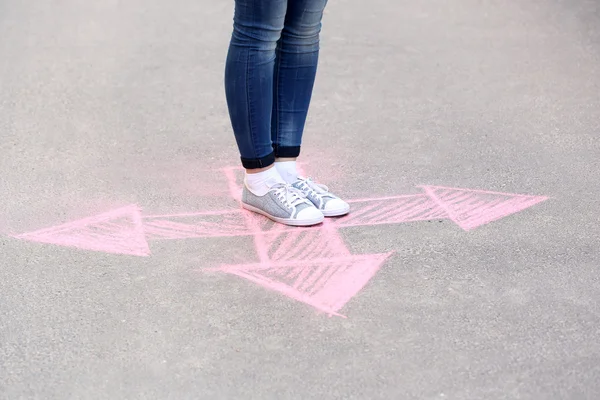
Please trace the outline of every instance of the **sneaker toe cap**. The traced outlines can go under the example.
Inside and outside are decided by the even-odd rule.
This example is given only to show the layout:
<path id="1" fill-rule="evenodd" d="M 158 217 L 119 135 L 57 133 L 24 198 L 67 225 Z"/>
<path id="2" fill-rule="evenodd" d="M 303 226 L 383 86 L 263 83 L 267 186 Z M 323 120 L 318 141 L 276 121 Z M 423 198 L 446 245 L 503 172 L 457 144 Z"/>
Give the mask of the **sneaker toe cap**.
<path id="1" fill-rule="evenodd" d="M 322 212 L 315 207 L 307 207 L 298 212 L 296 216 L 297 221 L 298 220 L 309 220 L 309 221 L 322 219 L 324 216 Z"/>
<path id="2" fill-rule="evenodd" d="M 350 205 L 344 201 L 338 198 L 330 200 L 325 204 L 324 210 L 324 214 L 329 215 L 341 215 L 347 213 L 350 209 Z"/>

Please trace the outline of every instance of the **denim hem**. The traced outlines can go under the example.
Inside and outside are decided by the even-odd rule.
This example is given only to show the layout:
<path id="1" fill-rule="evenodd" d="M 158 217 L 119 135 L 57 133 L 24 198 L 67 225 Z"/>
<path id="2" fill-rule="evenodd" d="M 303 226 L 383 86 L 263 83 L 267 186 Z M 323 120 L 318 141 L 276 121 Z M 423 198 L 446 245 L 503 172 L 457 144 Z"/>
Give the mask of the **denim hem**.
<path id="1" fill-rule="evenodd" d="M 258 158 L 245 158 L 241 157 L 241 161 L 244 168 L 249 169 L 254 169 L 267 167 L 271 165 L 275 162 L 275 156 L 274 152 L 272 152 L 264 157 Z"/>
<path id="2" fill-rule="evenodd" d="M 280 158 L 290 158 L 297 157 L 299 156 L 301 147 L 299 146 L 279 146 L 275 144 L 272 146 L 274 147 L 274 151 L 275 157 Z"/>

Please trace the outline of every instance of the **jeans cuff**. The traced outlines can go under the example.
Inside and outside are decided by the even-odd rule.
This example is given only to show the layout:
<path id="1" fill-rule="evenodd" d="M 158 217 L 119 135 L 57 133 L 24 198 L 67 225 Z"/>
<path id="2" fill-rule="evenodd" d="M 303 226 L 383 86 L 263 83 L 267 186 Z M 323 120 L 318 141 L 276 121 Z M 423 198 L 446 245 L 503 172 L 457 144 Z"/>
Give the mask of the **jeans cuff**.
<path id="1" fill-rule="evenodd" d="M 275 156 L 274 152 L 272 152 L 264 157 L 258 158 L 245 158 L 241 157 L 242 166 L 246 169 L 254 169 L 267 167 L 271 165 L 275 162 Z"/>
<path id="2" fill-rule="evenodd" d="M 299 156 L 300 152 L 300 146 L 280 146 L 276 144 L 273 144 L 275 157 L 280 158 L 294 158 Z"/>

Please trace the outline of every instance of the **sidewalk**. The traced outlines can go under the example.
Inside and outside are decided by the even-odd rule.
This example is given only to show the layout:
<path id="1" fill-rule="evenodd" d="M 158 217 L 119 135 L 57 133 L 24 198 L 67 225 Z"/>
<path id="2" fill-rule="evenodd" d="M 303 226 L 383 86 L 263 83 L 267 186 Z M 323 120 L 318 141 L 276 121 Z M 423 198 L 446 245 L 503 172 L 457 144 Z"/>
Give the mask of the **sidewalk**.
<path id="1" fill-rule="evenodd" d="M 599 229 L 600 11 L 593 0 L 524 2 L 347 0 L 330 1 L 324 21 L 321 61 L 302 153 L 303 169 L 351 202 L 352 214 L 311 229 L 287 229 L 241 210 L 236 200 L 239 187 L 238 157 L 225 106 L 222 73 L 232 21 L 232 2 L 182 1 L 67 2 L 4 2 L 0 7 L 0 310 L 0 398 L 189 399 L 596 399 L 600 396 L 598 243 Z"/>

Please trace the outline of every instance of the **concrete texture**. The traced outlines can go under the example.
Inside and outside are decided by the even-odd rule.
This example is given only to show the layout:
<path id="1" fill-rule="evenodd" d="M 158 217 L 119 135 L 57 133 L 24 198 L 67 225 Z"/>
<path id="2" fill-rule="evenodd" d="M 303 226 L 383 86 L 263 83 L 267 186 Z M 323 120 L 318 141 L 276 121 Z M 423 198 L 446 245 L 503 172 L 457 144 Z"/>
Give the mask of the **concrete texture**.
<path id="1" fill-rule="evenodd" d="M 251 238 L 220 238 L 152 243 L 152 257 L 119 256 L 15 240 L 11 235 L 62 223 L 135 202 L 154 213 L 211 210 L 235 205 L 215 169 L 238 162 L 225 106 L 222 79 L 232 14 L 232 1 L 91 1 L 0 1 L 0 399 L 600 399 L 600 248 L 600 4 L 595 0 L 480 1 L 332 0 L 325 15 L 321 64 L 302 155 L 312 174 L 347 198 L 416 193 L 417 183 L 550 196 L 550 201 L 467 233 L 448 221 L 349 228 L 340 233 L 354 253 L 395 252 L 369 284 L 343 308 L 347 319 L 325 316 L 306 305 L 232 276 L 198 272 L 222 264 L 255 259 Z"/>

